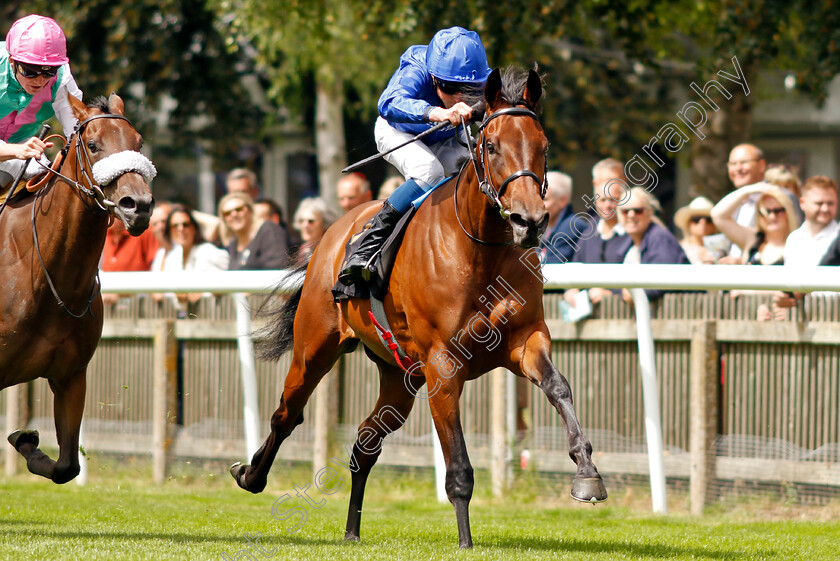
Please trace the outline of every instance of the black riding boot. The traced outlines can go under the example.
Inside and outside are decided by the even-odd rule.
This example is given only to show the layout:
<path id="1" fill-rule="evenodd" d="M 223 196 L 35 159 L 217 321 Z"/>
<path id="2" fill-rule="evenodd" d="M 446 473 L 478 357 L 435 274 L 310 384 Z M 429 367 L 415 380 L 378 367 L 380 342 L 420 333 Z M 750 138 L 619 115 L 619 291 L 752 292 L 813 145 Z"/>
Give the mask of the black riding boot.
<path id="1" fill-rule="evenodd" d="M 386 200 L 379 212 L 365 225 L 360 233 L 348 243 L 345 259 L 338 277 L 339 281 L 346 285 L 351 285 L 360 280 L 370 281 L 371 273 L 370 266 L 373 258 L 390 235 L 403 214 L 393 207 L 390 202 Z"/>

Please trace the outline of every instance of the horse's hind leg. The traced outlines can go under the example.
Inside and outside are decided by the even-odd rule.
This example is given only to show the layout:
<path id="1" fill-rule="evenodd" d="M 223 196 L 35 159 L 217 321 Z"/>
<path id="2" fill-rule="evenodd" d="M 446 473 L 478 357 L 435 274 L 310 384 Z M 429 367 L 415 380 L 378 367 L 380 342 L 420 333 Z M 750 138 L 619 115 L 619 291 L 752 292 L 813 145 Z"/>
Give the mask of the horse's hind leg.
<path id="1" fill-rule="evenodd" d="M 551 361 L 549 351 L 550 340 L 545 332 L 537 331 L 527 339 L 520 364 L 521 372 L 539 386 L 563 419 L 567 432 L 569 443 L 569 455 L 577 466 L 577 472 L 574 480 L 571 494 L 573 498 L 586 502 L 601 502 L 607 500 L 607 493 L 600 475 L 592 459 L 592 446 L 583 431 L 574 409 L 573 400 L 570 386 L 567 380 L 557 369 Z"/>
<path id="2" fill-rule="evenodd" d="M 360 535 L 360 527 L 362 507 L 366 483 L 370 472 L 381 452 L 381 444 L 386 435 L 399 429 L 404 423 L 412 408 L 417 391 L 426 382 L 422 376 L 411 376 L 406 380 L 402 371 L 398 368 L 377 360 L 380 374 L 380 394 L 372 414 L 359 426 L 349 465 L 352 475 L 351 493 L 345 535 L 345 540 L 359 541 Z"/>
<path id="3" fill-rule="evenodd" d="M 254 493 L 259 493 L 265 488 L 268 474 L 281 444 L 291 433 L 295 427 L 303 422 L 303 409 L 318 384 L 345 350 L 339 348 L 339 334 L 335 332 L 326 336 L 320 341 L 296 341 L 294 349 L 292 363 L 286 378 L 280 403 L 270 420 L 270 434 L 263 444 L 254 455 L 250 465 L 234 464 L 229 471 L 240 487 Z"/>
<path id="4" fill-rule="evenodd" d="M 18 431 L 9 436 L 9 441 L 26 460 L 29 471 L 47 478 L 58 484 L 63 484 L 75 478 L 80 471 L 79 458 L 79 434 L 83 413 L 86 388 L 86 371 L 82 370 L 63 382 L 49 381 L 54 395 L 54 414 L 57 440 L 59 447 L 59 457 L 57 461 L 52 460 L 38 448 L 38 435 L 33 431 Z"/>

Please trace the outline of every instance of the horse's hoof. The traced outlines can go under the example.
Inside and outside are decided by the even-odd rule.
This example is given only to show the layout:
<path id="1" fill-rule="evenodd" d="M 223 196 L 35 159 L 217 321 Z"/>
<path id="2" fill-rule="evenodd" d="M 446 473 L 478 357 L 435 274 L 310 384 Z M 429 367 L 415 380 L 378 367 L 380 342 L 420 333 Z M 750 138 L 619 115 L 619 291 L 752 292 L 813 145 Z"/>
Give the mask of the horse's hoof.
<path id="1" fill-rule="evenodd" d="M 230 474 L 236 481 L 239 487 L 252 493 L 255 494 L 259 493 L 263 491 L 267 483 L 265 479 L 256 481 L 252 479 L 249 485 L 246 481 L 245 472 L 249 466 L 245 465 L 240 462 L 235 462 L 229 469 Z"/>
<path id="2" fill-rule="evenodd" d="M 606 501 L 608 496 L 603 481 L 600 477 L 589 477 L 585 478 L 575 478 L 572 485 L 571 497 L 576 500 L 583 502 L 593 503 L 597 503 Z"/>
<path id="3" fill-rule="evenodd" d="M 240 477 L 244 474 L 245 469 L 248 467 L 240 462 L 236 462 L 230 466 L 229 471 L 231 475 L 241 487 L 242 485 Z"/>
<path id="4" fill-rule="evenodd" d="M 36 448 L 39 444 L 39 434 L 37 430 L 16 430 L 10 434 L 7 439 L 10 444 L 17 450 L 24 444 L 33 444 Z"/>
<path id="5" fill-rule="evenodd" d="M 346 541 L 355 542 L 359 542 L 360 540 L 360 536 L 350 532 L 346 532 L 345 535 L 344 540 Z"/>

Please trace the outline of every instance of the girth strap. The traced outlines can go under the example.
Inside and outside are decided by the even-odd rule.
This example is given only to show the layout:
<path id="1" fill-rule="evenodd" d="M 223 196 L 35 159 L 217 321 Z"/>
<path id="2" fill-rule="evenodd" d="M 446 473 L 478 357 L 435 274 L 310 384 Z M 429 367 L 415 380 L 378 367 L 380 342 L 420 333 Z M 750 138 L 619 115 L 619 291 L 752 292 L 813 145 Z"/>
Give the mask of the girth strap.
<path id="1" fill-rule="evenodd" d="M 421 371 L 415 372 L 414 368 L 416 364 L 404 351 L 397 341 L 389 325 L 385 311 L 383 302 L 371 293 L 370 301 L 371 305 L 371 309 L 368 314 L 382 343 L 388 350 L 392 352 L 397 363 L 403 371 L 413 375 L 424 375 Z"/>

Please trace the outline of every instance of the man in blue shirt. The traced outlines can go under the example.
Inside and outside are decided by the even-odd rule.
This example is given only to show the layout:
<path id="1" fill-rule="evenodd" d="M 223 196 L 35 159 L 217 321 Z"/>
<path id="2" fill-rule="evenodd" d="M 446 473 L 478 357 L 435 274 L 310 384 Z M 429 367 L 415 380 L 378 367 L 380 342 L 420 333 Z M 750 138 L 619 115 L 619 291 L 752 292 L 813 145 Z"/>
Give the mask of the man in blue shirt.
<path id="1" fill-rule="evenodd" d="M 483 45 L 477 33 L 456 26 L 437 32 L 429 45 L 413 45 L 400 57 L 400 64 L 378 102 L 379 117 L 374 128 L 378 149 L 383 152 L 408 140 L 438 123 L 447 121 L 452 125 L 384 156 L 387 161 L 394 165 L 407 180 L 386 200 L 378 214 L 365 225 L 360 234 L 351 238 L 338 280 L 347 285 L 370 278 L 370 266 L 378 251 L 399 220 L 408 210 L 412 202 L 446 177 L 457 172 L 457 161 L 468 152 L 458 141 L 456 128 L 463 118 L 468 122 L 472 116 L 472 108 L 464 100 L 482 92 L 485 83 L 491 72 Z"/>
<path id="2" fill-rule="evenodd" d="M 545 251 L 544 260 L 545 264 L 562 264 L 570 261 L 578 247 L 577 242 L 580 232 L 587 229 L 588 223 L 579 218 L 581 222 L 577 224 L 573 224 L 575 217 L 573 209 L 570 203 L 572 192 L 572 178 L 563 172 L 550 171 L 547 176 L 548 184 L 545 200 L 545 205 L 549 215 L 549 224 L 541 240 L 541 248 Z"/>

